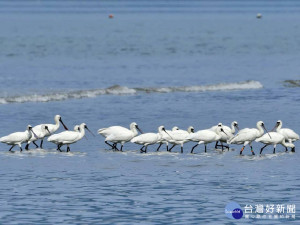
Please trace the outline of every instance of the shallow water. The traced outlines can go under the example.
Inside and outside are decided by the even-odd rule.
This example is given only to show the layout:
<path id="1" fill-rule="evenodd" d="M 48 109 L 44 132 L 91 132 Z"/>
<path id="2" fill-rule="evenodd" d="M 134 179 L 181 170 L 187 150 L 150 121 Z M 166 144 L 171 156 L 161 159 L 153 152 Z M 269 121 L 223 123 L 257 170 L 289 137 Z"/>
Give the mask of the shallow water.
<path id="1" fill-rule="evenodd" d="M 237 119 L 241 128 L 254 126 L 258 120 L 263 120 L 270 131 L 278 119 L 282 119 L 284 127 L 289 127 L 299 133 L 300 89 L 297 85 L 299 78 L 299 4 L 294 1 L 277 2 L 271 6 L 267 1 L 248 1 L 244 3 L 232 0 L 228 5 L 221 1 L 176 1 L 176 6 L 167 1 L 158 1 L 152 6 L 146 1 L 124 1 L 119 5 L 106 1 L 102 1 L 101 10 L 95 13 L 97 2 L 69 1 L 47 1 L 41 2 L 1 1 L 0 61 L 0 112 L 1 125 L 0 136 L 26 129 L 27 124 L 53 123 L 54 114 L 60 114 L 64 122 L 70 129 L 76 124 L 85 122 L 94 133 L 100 128 L 115 125 L 129 126 L 132 121 L 136 121 L 144 132 L 156 132 L 158 126 L 163 125 L 169 130 L 174 126 L 185 129 L 192 124 L 196 130 L 208 128 L 222 121 L 226 125 Z M 272 147 L 265 148 L 263 156 L 258 155 L 262 144 L 252 143 L 257 156 L 251 156 L 248 146 L 244 151 L 244 156 L 239 155 L 240 146 L 232 145 L 230 151 L 214 150 L 214 144 L 208 145 L 208 152 L 204 154 L 204 146 L 198 146 L 193 154 L 188 154 L 194 143 L 184 144 L 184 154 L 180 154 L 179 146 L 175 147 L 172 153 L 167 153 L 164 146 L 156 153 L 157 146 L 150 146 L 147 154 L 139 154 L 139 147 L 128 142 L 124 147 L 124 153 L 108 150 L 101 136 L 93 137 L 87 133 L 87 138 L 71 146 L 71 153 L 57 152 L 53 144 L 45 142 L 44 149 L 33 149 L 20 153 L 17 146 L 13 152 L 8 152 L 9 147 L 1 143 L 0 150 L 0 210 L 0 224 L 36 223 L 41 224 L 63 223 L 92 224 L 131 224 L 135 223 L 154 224 L 220 224 L 237 222 L 226 217 L 224 211 L 226 204 L 234 200 L 243 207 L 248 204 L 296 204 L 296 218 L 288 222 L 297 223 L 299 202 L 299 143 L 295 143 L 297 153 L 286 153 L 282 146 L 277 147 L 276 154 L 272 154 Z M 263 224 L 288 223 L 287 219 L 243 219 L 238 223 Z M 255 18 L 257 11 L 264 15 L 261 21 Z M 111 12 L 115 15 L 114 19 L 107 18 Z"/>

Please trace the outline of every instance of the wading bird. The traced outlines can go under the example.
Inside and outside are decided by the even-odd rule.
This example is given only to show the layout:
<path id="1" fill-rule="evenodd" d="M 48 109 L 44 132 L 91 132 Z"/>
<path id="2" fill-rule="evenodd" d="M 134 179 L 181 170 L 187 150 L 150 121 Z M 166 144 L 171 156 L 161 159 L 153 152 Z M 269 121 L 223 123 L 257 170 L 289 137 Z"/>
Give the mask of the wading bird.
<path id="1" fill-rule="evenodd" d="M 222 127 L 218 127 L 215 132 L 209 129 L 204 130 L 200 130 L 195 133 L 190 133 L 187 139 L 194 142 L 199 142 L 192 148 L 191 153 L 193 153 L 194 149 L 200 144 L 204 144 L 205 146 L 205 152 L 207 152 L 207 144 L 212 142 L 220 140 L 221 136 L 221 132 L 225 133 Z"/>
<path id="2" fill-rule="evenodd" d="M 48 137 L 49 136 L 58 130 L 60 126 L 60 122 L 62 124 L 65 129 L 65 130 L 69 130 L 68 129 L 63 122 L 60 115 L 56 115 L 54 118 L 55 124 L 43 124 L 37 125 L 33 127 L 33 131 L 36 133 L 42 133 L 42 126 L 44 125 L 48 127 L 48 130 L 50 133 L 45 134 L 45 136 L 41 138 L 39 138 L 37 139 L 41 139 L 40 146 L 41 149 L 42 147 L 44 137 Z M 28 143 L 28 147 L 26 144 L 27 150 L 29 146 L 29 144 Z M 36 145 L 35 142 L 34 144 Z"/>
<path id="3" fill-rule="evenodd" d="M 70 150 L 70 145 L 73 144 L 82 139 L 85 134 L 85 129 L 87 129 L 90 133 L 94 135 L 88 128 L 86 124 L 84 123 L 83 123 L 79 125 L 79 129 L 77 124 L 74 128 L 75 131 L 66 131 L 56 134 L 51 135 L 47 140 L 57 145 L 57 150 L 61 151 L 61 149 L 60 149 L 63 145 L 67 145 L 67 152 L 71 151 Z"/>
<path id="4" fill-rule="evenodd" d="M 268 134 L 264 134 L 264 135 L 260 137 L 255 140 L 256 142 L 260 142 L 264 144 L 266 144 L 261 148 L 260 153 L 261 154 L 263 150 L 263 149 L 269 145 L 273 145 L 274 149 L 273 150 L 274 155 L 275 153 L 275 152 L 277 144 L 280 144 L 287 148 L 288 147 L 295 148 L 294 144 L 290 143 L 286 143 L 285 141 L 285 137 L 281 134 L 277 132 L 269 132 L 269 136 Z M 270 138 L 271 137 L 273 138 Z"/>
<path id="5" fill-rule="evenodd" d="M 194 133 L 194 129 L 191 125 L 187 130 L 181 130 L 179 129 L 174 131 L 169 135 L 173 138 L 168 141 L 172 144 L 174 145 L 169 149 L 170 153 L 172 149 L 177 145 L 181 145 L 181 153 L 183 153 L 183 144 L 190 141 L 186 138 L 188 138 L 189 134 Z"/>
<path id="6" fill-rule="evenodd" d="M 252 155 L 256 155 L 255 154 L 252 147 L 252 142 L 256 139 L 260 137 L 264 134 L 264 129 L 270 137 L 271 139 L 271 137 L 265 127 L 263 121 L 258 121 L 256 125 L 258 127 L 256 128 L 245 128 L 241 130 L 230 140 L 229 139 L 229 144 L 243 144 L 243 146 L 240 152 L 240 155 L 242 155 L 242 153 L 246 145 L 249 145 L 251 149 Z"/>
<path id="7" fill-rule="evenodd" d="M 222 147 L 222 151 L 224 147 L 228 149 L 229 149 L 229 147 L 228 145 L 224 145 L 224 143 L 228 143 L 226 142 L 233 138 L 237 128 L 237 130 L 239 130 L 238 123 L 235 121 L 234 120 L 231 124 L 231 128 L 220 123 L 217 125 L 210 128 L 212 130 L 216 132 L 216 130 L 218 126 L 223 128 L 227 135 L 221 133 L 222 138 L 218 141 L 216 141 L 215 148 L 220 147 Z M 218 144 L 218 143 L 220 140 L 221 145 Z"/>
<path id="8" fill-rule="evenodd" d="M 274 129 L 277 130 L 275 131 L 281 134 L 286 138 L 284 139 L 290 143 L 292 143 L 298 140 L 299 140 L 299 135 L 292 130 L 293 129 L 286 128 L 282 128 L 282 121 L 280 120 L 278 120 Z M 295 148 L 292 148 L 291 151 L 294 152 L 295 152 Z M 286 146 L 286 151 L 288 150 Z"/>
<path id="9" fill-rule="evenodd" d="M 162 137 L 163 136 L 163 132 L 167 133 L 167 132 L 164 127 L 165 126 L 160 126 L 158 129 L 158 133 L 145 133 L 135 137 L 131 140 L 131 142 L 136 144 L 143 145 L 141 149 L 140 148 L 141 153 L 144 152 L 145 152 L 146 154 L 148 145 L 152 145 L 157 143 Z M 144 150 L 142 149 L 145 148 Z"/>
<path id="10" fill-rule="evenodd" d="M 128 142 L 133 138 L 138 135 L 138 131 L 141 133 L 143 133 L 135 122 L 134 122 L 130 124 L 130 130 L 124 127 L 120 126 L 113 126 L 106 128 L 102 128 L 98 130 L 98 133 L 105 137 L 105 143 L 114 149 L 118 150 L 117 147 L 117 143 L 121 143 L 121 146 L 120 151 L 122 151 L 123 145 L 127 142 Z M 112 142 L 113 143 L 112 145 L 108 142 Z"/>
<path id="11" fill-rule="evenodd" d="M 12 147 L 8 150 L 11 151 L 14 146 L 17 145 L 20 147 L 20 151 L 22 152 L 22 149 L 21 144 L 26 142 L 31 139 L 32 135 L 36 137 L 37 139 L 37 137 L 33 130 L 31 125 L 28 125 L 27 128 L 27 130 L 23 132 L 15 132 L 8 135 L 0 138 L 0 142 L 5 143 L 8 145 L 12 145 Z"/>

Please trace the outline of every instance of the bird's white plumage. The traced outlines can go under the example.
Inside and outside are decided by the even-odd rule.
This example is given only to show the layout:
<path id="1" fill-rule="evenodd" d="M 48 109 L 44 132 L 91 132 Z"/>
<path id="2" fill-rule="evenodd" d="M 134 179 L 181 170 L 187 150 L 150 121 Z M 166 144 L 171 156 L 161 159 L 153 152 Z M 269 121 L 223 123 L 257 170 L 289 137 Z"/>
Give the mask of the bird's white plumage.
<path id="1" fill-rule="evenodd" d="M 61 116 L 60 115 L 56 115 L 54 118 L 55 124 L 43 124 L 37 125 L 33 127 L 33 131 L 36 133 L 42 133 L 42 126 L 47 126 L 50 133 L 51 134 L 47 133 L 45 135 L 45 137 L 49 136 L 54 133 L 58 130 L 60 126 L 60 122 L 63 123 L 61 119 Z"/>
<path id="2" fill-rule="evenodd" d="M 191 132 L 192 134 L 194 129 L 191 125 L 187 130 L 183 130 L 181 129 L 175 130 L 170 133 L 170 136 L 173 138 L 169 140 L 169 142 L 176 145 L 180 145 L 185 143 L 189 141 L 189 139 L 188 138 Z"/>
<path id="3" fill-rule="evenodd" d="M 296 141 L 299 140 L 299 136 L 296 132 L 291 129 L 287 128 L 282 128 L 282 121 L 280 120 L 278 120 L 277 123 L 278 124 L 276 129 L 276 133 L 277 132 L 281 134 L 285 137 L 285 139 L 291 143 Z"/>
<path id="4" fill-rule="evenodd" d="M 56 134 L 51 135 L 47 140 L 50 142 L 51 142 L 58 145 L 59 146 L 59 150 L 62 145 L 67 145 L 68 147 L 67 151 L 69 151 L 69 145 L 75 143 L 83 138 L 85 134 L 85 127 L 87 130 L 87 127 L 85 123 L 83 123 L 78 126 L 77 124 L 74 128 L 74 131 L 66 131 Z"/>
<path id="5" fill-rule="evenodd" d="M 163 125 L 158 128 L 158 133 L 148 133 L 142 134 L 133 138 L 131 141 L 131 142 L 136 144 L 143 145 L 143 147 L 146 147 L 145 153 L 147 151 L 147 147 L 148 145 L 152 145 L 158 143 L 162 138 L 163 132 L 166 132 Z M 142 149 L 141 150 L 142 152 Z"/>
<path id="6" fill-rule="evenodd" d="M 21 152 L 22 151 L 21 144 L 27 142 L 33 135 L 32 130 L 32 126 L 30 125 L 28 125 L 26 130 L 23 132 L 15 132 L 8 135 L 0 138 L 0 142 L 5 143 L 5 144 L 14 146 L 17 145 L 21 148 Z M 11 147 L 10 151 L 12 149 Z"/>
<path id="7" fill-rule="evenodd" d="M 36 135 L 37 136 L 33 135 L 32 135 L 30 139 L 29 138 L 28 143 L 33 142 L 31 141 L 35 141 L 39 139 L 43 139 L 47 134 L 47 136 L 51 134 L 47 126 L 48 125 L 42 124 L 41 127 L 41 129 L 37 129 L 34 131 Z"/>
<path id="8" fill-rule="evenodd" d="M 242 129 L 230 140 L 229 141 L 230 144 L 241 144 L 250 143 L 256 139 L 260 137 L 264 134 L 263 123 L 262 121 L 258 121 L 256 125 L 258 127 L 256 128 L 246 128 Z"/>
<path id="9" fill-rule="evenodd" d="M 102 128 L 98 130 L 98 133 L 105 137 L 106 138 L 105 141 L 109 141 L 115 143 L 121 143 L 122 145 L 127 142 L 131 140 L 134 137 L 138 135 L 138 127 L 136 123 L 134 122 L 130 124 L 130 129 L 120 126 L 113 126 L 106 128 Z"/>
<path id="10" fill-rule="evenodd" d="M 201 130 L 198 131 L 194 133 L 190 133 L 187 138 L 189 140 L 195 142 L 199 142 L 199 144 L 204 143 L 210 143 L 219 140 L 221 138 L 220 131 L 221 128 L 220 127 L 216 129 L 216 132 L 209 129 Z"/>
<path id="11" fill-rule="evenodd" d="M 255 140 L 256 142 L 260 142 L 269 145 L 274 145 L 281 144 L 286 147 L 294 147 L 294 144 L 286 143 L 285 141 L 285 137 L 281 134 L 277 132 L 269 132 L 269 136 L 268 134 L 264 134 L 264 135 L 260 137 Z M 271 139 L 270 137 L 271 135 Z"/>

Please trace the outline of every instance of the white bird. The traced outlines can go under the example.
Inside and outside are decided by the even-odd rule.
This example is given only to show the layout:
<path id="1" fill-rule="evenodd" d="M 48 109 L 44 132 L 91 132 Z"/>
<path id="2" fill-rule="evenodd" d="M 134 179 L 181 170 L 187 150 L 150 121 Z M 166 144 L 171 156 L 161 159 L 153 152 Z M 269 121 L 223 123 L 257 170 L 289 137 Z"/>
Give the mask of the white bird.
<path id="1" fill-rule="evenodd" d="M 12 147 L 8 150 L 11 151 L 14 146 L 17 145 L 20 147 L 20 151 L 22 151 L 22 149 L 21 144 L 28 141 L 30 138 L 31 140 L 32 135 L 36 136 L 37 135 L 33 132 L 32 127 L 33 126 L 29 125 L 27 126 L 27 130 L 23 132 L 15 132 L 8 135 L 0 138 L 0 142 L 5 143 L 8 145 L 12 145 Z"/>
<path id="2" fill-rule="evenodd" d="M 148 133 L 142 134 L 133 138 L 132 138 L 131 142 L 136 144 L 143 145 L 141 149 L 139 150 L 142 152 L 147 152 L 147 149 L 148 145 L 152 145 L 157 143 L 162 137 L 163 136 L 163 132 L 167 133 L 167 132 L 164 127 L 165 126 L 160 126 L 158 129 L 158 133 Z M 145 147 L 145 150 L 142 149 Z"/>
<path id="3" fill-rule="evenodd" d="M 290 143 L 292 143 L 298 140 L 299 140 L 299 136 L 296 132 L 291 129 L 287 128 L 282 128 L 282 121 L 280 120 L 278 120 L 274 129 L 277 130 L 275 131 L 281 134 L 286 138 L 284 139 Z M 291 152 L 295 152 L 295 148 L 292 148 Z M 287 152 L 287 148 L 286 146 L 286 150 Z"/>
<path id="4" fill-rule="evenodd" d="M 218 127 L 215 132 L 209 129 L 204 130 L 200 130 L 195 133 L 190 133 L 187 139 L 194 142 L 199 142 L 192 148 L 191 153 L 193 153 L 194 148 L 198 146 L 200 144 L 204 144 L 205 146 L 205 153 L 207 150 L 207 144 L 218 140 L 221 138 L 221 132 L 223 132 L 225 133 L 222 127 Z"/>
<path id="5" fill-rule="evenodd" d="M 256 125 L 258 127 L 256 128 L 245 128 L 241 130 L 230 140 L 229 139 L 229 144 L 243 144 L 243 146 L 240 152 L 240 156 L 241 155 L 246 145 L 249 145 L 251 149 L 252 155 L 256 155 L 255 154 L 252 147 L 252 142 L 256 139 L 260 137 L 264 134 L 264 129 L 268 134 L 268 132 L 265 127 L 263 121 L 258 121 Z"/>
<path id="6" fill-rule="evenodd" d="M 25 147 L 26 150 L 28 150 L 29 145 L 32 141 L 36 147 L 37 149 L 38 147 L 38 145 L 34 142 L 39 139 L 43 139 L 46 135 L 50 135 L 51 134 L 49 130 L 47 125 L 43 124 L 41 127 L 41 129 L 36 129 L 36 131 L 34 131 L 36 135 L 37 136 L 32 135 L 32 136 L 28 141 L 26 146 Z"/>
<path id="7" fill-rule="evenodd" d="M 77 124 L 74 128 L 74 131 L 66 131 L 56 134 L 51 135 L 47 140 L 57 145 L 57 150 L 61 151 L 61 149 L 60 149 L 63 145 L 67 145 L 67 152 L 71 151 L 69 145 L 75 143 L 80 140 L 82 139 L 85 134 L 85 129 L 92 133 L 88 128 L 86 124 L 84 123 L 83 123 L 79 125 L 79 129 Z"/>
<path id="8" fill-rule="evenodd" d="M 43 137 L 38 139 L 41 139 L 40 148 L 42 148 L 43 141 L 44 137 L 45 137 L 49 136 L 58 130 L 61 122 L 65 129 L 65 130 L 69 130 L 68 129 L 63 122 L 60 115 L 56 115 L 54 118 L 55 124 L 43 124 L 37 125 L 33 127 L 33 131 L 36 133 L 42 133 L 42 126 L 44 125 L 48 127 L 48 131 L 51 133 L 48 133 Z M 35 142 L 33 140 L 33 143 L 37 146 Z M 29 146 L 30 145 L 27 146 L 27 150 Z"/>
<path id="9" fill-rule="evenodd" d="M 179 129 L 171 132 L 170 136 L 173 138 L 168 141 L 172 144 L 174 145 L 169 149 L 170 153 L 172 149 L 177 145 L 181 145 L 181 153 L 183 153 L 183 144 L 187 142 L 189 142 L 189 140 L 187 139 L 190 133 L 194 133 L 194 129 L 191 125 L 187 130 L 181 130 Z"/>
<path id="10" fill-rule="evenodd" d="M 114 149 L 118 150 L 116 146 L 117 146 L 117 143 L 121 143 L 121 147 L 120 151 L 122 151 L 123 145 L 127 142 L 128 142 L 134 137 L 138 135 L 138 131 L 141 133 L 143 133 L 138 126 L 137 123 L 134 122 L 130 124 L 130 130 L 124 127 L 120 126 L 113 126 L 106 128 L 102 128 L 98 130 L 98 133 L 105 137 L 105 143 Z M 111 142 L 114 144 L 112 145 L 107 142 Z"/>
<path id="11" fill-rule="evenodd" d="M 156 143 L 159 143 L 159 146 L 156 151 L 160 151 L 159 150 L 162 144 L 165 144 L 166 146 L 167 151 L 169 151 L 168 146 L 168 144 L 171 139 L 170 135 L 167 135 L 173 132 L 174 131 L 178 130 L 180 129 L 176 126 L 175 126 L 171 129 L 173 130 L 166 130 L 167 133 L 163 132 L 162 134 L 162 138 Z"/>
<path id="12" fill-rule="evenodd" d="M 221 146 L 223 151 L 223 149 L 224 147 L 228 149 L 229 149 L 229 147 L 228 145 L 224 145 L 224 143 L 226 143 L 234 137 L 234 133 L 236 132 L 236 129 L 239 130 L 238 123 L 235 121 L 234 120 L 231 124 L 231 128 L 220 123 L 217 125 L 210 128 L 210 130 L 212 130 L 216 132 L 217 127 L 222 127 L 224 131 L 225 131 L 227 135 L 226 135 L 223 133 L 221 133 L 221 139 L 218 141 L 216 141 L 215 148 L 218 148 L 216 147 Z M 218 144 L 219 141 L 221 142 L 221 145 Z"/>
<path id="13" fill-rule="evenodd" d="M 266 144 L 261 148 L 260 153 L 261 154 L 264 148 L 269 145 L 273 145 L 274 146 L 273 153 L 275 154 L 276 145 L 279 144 L 280 144 L 287 148 L 288 147 L 295 148 L 295 145 L 291 143 L 287 143 L 286 144 L 284 135 L 281 134 L 277 132 L 269 132 L 269 136 L 268 134 L 264 134 L 264 135 L 256 139 L 256 140 L 254 141 L 259 142 Z M 271 137 L 273 138 L 270 138 Z"/>

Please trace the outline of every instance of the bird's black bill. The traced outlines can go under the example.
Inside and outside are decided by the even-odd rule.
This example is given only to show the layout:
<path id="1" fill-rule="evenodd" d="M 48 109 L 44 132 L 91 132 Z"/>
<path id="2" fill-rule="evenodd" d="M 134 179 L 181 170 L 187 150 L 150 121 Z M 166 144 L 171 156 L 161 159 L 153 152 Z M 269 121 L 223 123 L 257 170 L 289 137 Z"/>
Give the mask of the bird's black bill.
<path id="1" fill-rule="evenodd" d="M 36 139 L 38 139 L 38 137 L 35 133 L 31 127 L 30 130 L 33 134 Z"/>
<path id="2" fill-rule="evenodd" d="M 61 118 L 59 119 L 61 120 L 59 120 L 63 126 L 64 126 L 65 130 L 69 130 L 68 129 L 64 123 L 63 122 Z"/>
<path id="3" fill-rule="evenodd" d="M 239 128 L 237 124 L 235 126 L 239 132 Z"/>
<path id="4" fill-rule="evenodd" d="M 263 128 L 266 132 L 270 138 L 271 139 L 273 138 L 271 136 L 265 127 L 264 125 L 262 126 Z"/>
<path id="5" fill-rule="evenodd" d="M 167 133 L 168 136 L 172 139 L 173 139 L 169 133 L 164 129 L 166 128 L 161 129 L 166 133 Z"/>
<path id="6" fill-rule="evenodd" d="M 227 136 L 228 136 L 226 132 L 222 129 L 221 128 L 221 132 L 222 132 Z"/>
<path id="7" fill-rule="evenodd" d="M 143 131 L 137 126 L 136 125 L 137 130 L 142 134 L 143 134 Z"/>
<path id="8" fill-rule="evenodd" d="M 84 127 L 95 137 L 95 135 L 89 130 L 87 126 Z"/>
<path id="9" fill-rule="evenodd" d="M 45 128 L 50 135 L 51 133 L 48 128 L 48 127 Z"/>
<path id="10" fill-rule="evenodd" d="M 275 131 L 279 125 L 281 123 L 276 122 L 276 124 L 272 130 L 270 131 Z"/>

